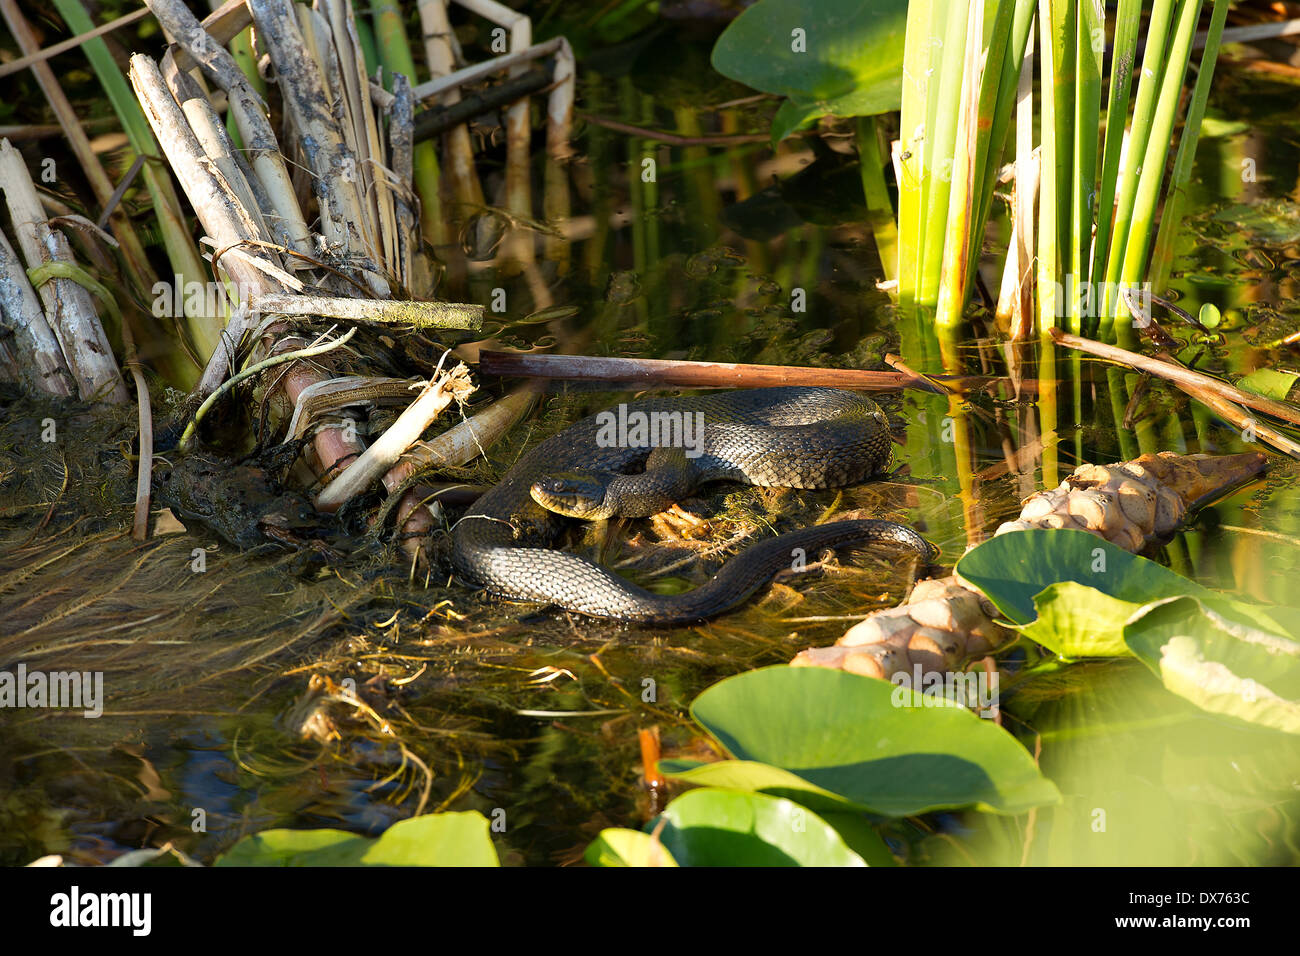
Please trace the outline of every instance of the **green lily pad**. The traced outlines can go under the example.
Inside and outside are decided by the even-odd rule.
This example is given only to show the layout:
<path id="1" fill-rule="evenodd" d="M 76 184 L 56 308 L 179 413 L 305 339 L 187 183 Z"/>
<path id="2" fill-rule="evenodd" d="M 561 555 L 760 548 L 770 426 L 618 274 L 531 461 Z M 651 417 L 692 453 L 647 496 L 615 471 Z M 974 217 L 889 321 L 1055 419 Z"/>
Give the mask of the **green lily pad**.
<path id="1" fill-rule="evenodd" d="M 822 813 L 850 811 L 860 808 L 843 796 L 817 786 L 795 773 L 760 762 L 747 760 L 723 760 L 710 762 L 676 759 L 666 759 L 659 762 L 658 769 L 665 775 L 692 785 L 762 792 L 787 798 Z"/>
<path id="2" fill-rule="evenodd" d="M 606 828 L 586 849 L 584 857 L 588 865 L 600 867 L 677 867 L 678 863 L 657 838 L 646 832 L 622 828 Z"/>
<path id="3" fill-rule="evenodd" d="M 895 684 L 838 671 L 777 666 L 741 674 L 706 689 L 691 706 L 692 715 L 736 760 L 768 765 L 767 769 L 725 763 L 718 768 L 661 766 L 667 774 L 684 768 L 686 780 L 719 783 L 727 774 L 731 786 L 785 792 L 799 800 L 807 792 L 823 806 L 837 797 L 851 807 L 890 816 L 905 816 L 937 809 L 972 806 L 993 812 L 1013 814 L 1060 799 L 1055 787 L 1041 775 L 1026 750 L 1007 731 L 961 707 Z"/>
<path id="4" fill-rule="evenodd" d="M 480 813 L 472 812 L 425 815 L 393 824 L 379 838 L 367 838 L 337 829 L 292 830 L 272 829 L 243 838 L 215 862 L 220 866 L 498 866 L 498 858 L 490 837 L 488 821 Z"/>
<path id="5" fill-rule="evenodd" d="M 1294 734 L 1300 734 L 1300 642 L 1292 638 L 1300 633 L 1300 610 L 1270 609 L 1274 621 L 1285 621 L 1289 636 L 1249 626 L 1223 615 L 1219 609 L 1187 596 L 1155 604 L 1125 626 L 1124 638 L 1137 657 L 1161 678 L 1167 688 L 1205 710 Z"/>
<path id="6" fill-rule="evenodd" d="M 659 839 L 683 866 L 865 866 L 866 862 L 849 848 L 834 828 L 811 810 L 792 801 L 759 793 L 708 788 L 690 791 L 672 801 L 660 818 L 646 825 L 652 831 L 661 821 L 665 824 L 659 832 Z"/>
<path id="7" fill-rule="evenodd" d="M 1004 616 L 1016 624 L 1024 625 L 1036 619 L 1035 597 L 1048 588 L 1063 582 L 1076 582 L 1115 599 L 1141 605 L 1164 598 L 1188 595 L 1211 598 L 1213 593 L 1197 583 L 1147 559 L 1124 550 L 1096 536 L 1080 530 L 1052 529 L 1032 529 L 996 536 L 980 544 L 959 560 L 954 571 L 961 582 L 984 593 Z"/>
<path id="8" fill-rule="evenodd" d="M 712 54 L 712 66 L 724 76 L 765 92 L 783 94 L 791 100 L 773 128 L 783 136 L 819 115 L 858 116 L 888 112 L 900 108 L 903 49 L 908 0 L 882 0 L 869 4 L 846 0 L 760 0 L 737 17 L 720 36 Z"/>

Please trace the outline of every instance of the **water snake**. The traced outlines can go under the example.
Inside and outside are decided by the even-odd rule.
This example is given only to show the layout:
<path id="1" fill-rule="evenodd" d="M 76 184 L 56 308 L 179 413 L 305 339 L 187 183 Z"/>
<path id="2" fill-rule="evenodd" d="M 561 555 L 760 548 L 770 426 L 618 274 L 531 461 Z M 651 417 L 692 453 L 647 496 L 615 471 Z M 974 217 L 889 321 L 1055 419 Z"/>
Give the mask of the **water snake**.
<path id="1" fill-rule="evenodd" d="M 583 517 L 642 516 L 658 512 L 705 481 L 730 480 L 761 486 L 824 488 L 851 485 L 880 473 L 890 464 L 891 444 L 885 415 L 873 401 L 850 391 L 812 387 L 781 387 L 635 401 L 591 416 L 543 442 L 519 459 L 498 485 L 482 496 L 453 528 L 451 560 L 459 575 L 495 594 L 515 600 L 542 602 L 592 616 L 662 624 L 699 620 L 736 607 L 778 571 L 791 567 L 796 548 L 814 557 L 820 550 L 884 541 L 906 545 L 930 561 L 936 550 L 911 528 L 892 522 L 869 519 L 831 522 L 763 541 L 727 562 L 707 584 L 680 595 L 652 593 L 583 558 L 552 549 L 565 519 L 534 499 Z"/>

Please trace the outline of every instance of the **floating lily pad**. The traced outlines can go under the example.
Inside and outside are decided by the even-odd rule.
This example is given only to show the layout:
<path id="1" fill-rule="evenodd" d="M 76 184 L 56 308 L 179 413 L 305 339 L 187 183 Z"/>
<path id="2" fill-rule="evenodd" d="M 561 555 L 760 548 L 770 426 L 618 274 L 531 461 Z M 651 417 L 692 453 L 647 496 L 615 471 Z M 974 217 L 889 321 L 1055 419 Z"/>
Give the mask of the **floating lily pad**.
<path id="1" fill-rule="evenodd" d="M 1199 584 L 1145 558 L 1135 555 L 1085 531 L 1060 529 L 1030 529 L 997 536 L 980 544 L 958 561 L 954 572 L 963 583 L 984 593 L 1003 615 L 1021 626 L 1036 619 L 1035 597 L 1046 589 L 1061 582 L 1076 582 L 1110 597 L 1139 605 L 1164 598 L 1188 595 L 1211 597 L 1213 593 Z"/>
<path id="2" fill-rule="evenodd" d="M 704 765 L 661 761 L 661 770 L 689 781 L 778 793 L 814 807 L 833 807 L 837 803 L 890 816 L 905 816 L 930 810 L 971 806 L 1000 813 L 1016 813 L 1060 798 L 1054 786 L 1040 774 L 1031 757 L 1009 733 L 961 707 L 894 684 L 839 671 L 778 666 L 737 675 L 709 688 L 692 704 L 692 714 L 736 760 Z"/>
<path id="3" fill-rule="evenodd" d="M 378 838 L 368 838 L 337 829 L 292 830 L 272 829 L 242 839 L 215 862 L 221 866 L 498 866 L 498 859 L 490 837 L 488 821 L 480 813 L 471 812 L 424 815 L 394 824 Z"/>
<path id="4" fill-rule="evenodd" d="M 1300 642 L 1292 638 L 1300 634 L 1300 610 L 1270 609 L 1271 615 L 1292 637 L 1246 625 L 1193 598 L 1185 597 L 1155 604 L 1125 626 L 1125 640 L 1134 653 L 1161 678 L 1167 688 L 1206 710 L 1294 734 L 1300 734 Z"/>
<path id="5" fill-rule="evenodd" d="M 672 801 L 660 818 L 665 824 L 658 837 L 682 866 L 866 866 L 864 860 L 849 848 L 834 828 L 813 811 L 790 800 L 752 792 L 708 788 L 690 791 Z M 660 819 L 647 824 L 647 830 L 655 829 Z"/>
<path id="6" fill-rule="evenodd" d="M 609 828 L 601 831 L 597 839 L 587 847 L 584 857 L 589 865 L 601 867 L 677 867 L 678 863 L 657 838 L 645 832 L 622 828 Z"/>

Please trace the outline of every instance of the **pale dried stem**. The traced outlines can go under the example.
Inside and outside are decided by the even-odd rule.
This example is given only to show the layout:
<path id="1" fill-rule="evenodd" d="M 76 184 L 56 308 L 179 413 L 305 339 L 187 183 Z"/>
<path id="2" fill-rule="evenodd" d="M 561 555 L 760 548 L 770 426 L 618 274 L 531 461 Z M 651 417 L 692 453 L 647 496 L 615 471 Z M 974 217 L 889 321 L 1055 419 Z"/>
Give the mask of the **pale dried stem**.
<path id="1" fill-rule="evenodd" d="M 56 278 L 42 284 L 37 291 L 49 326 L 58 340 L 62 353 L 83 400 L 103 401 L 116 404 L 129 401 L 125 385 L 89 292 L 76 282 L 65 278 Z M 0 142 L 0 182 L 12 220 L 15 237 L 30 270 L 52 262 L 77 265 L 68 239 L 49 225 L 21 154 L 6 140 Z"/>
<path id="2" fill-rule="evenodd" d="M 13 336 L 16 355 L 11 356 L 17 372 L 30 391 L 60 397 L 76 395 L 75 382 L 64 360 L 57 338 L 47 321 L 36 292 L 32 287 L 22 263 L 2 231 L 0 231 L 0 319 Z"/>
<path id="3" fill-rule="evenodd" d="M 464 209 L 477 209 L 486 205 L 482 188 L 474 161 L 474 153 L 467 125 L 462 124 L 446 132 L 443 138 L 442 164 L 453 198 Z M 418 8 L 421 21 L 425 53 L 431 76 L 436 79 L 454 74 L 455 60 L 451 43 L 452 31 L 443 0 L 420 0 Z M 453 87 L 438 98 L 441 105 L 452 105 L 460 100 L 459 90 Z"/>
<path id="4" fill-rule="evenodd" d="M 383 434 L 320 493 L 313 502 L 318 510 L 332 512 L 356 495 L 361 493 L 393 467 L 409 447 L 419 440 L 422 433 L 453 401 L 467 397 L 473 390 L 468 367 L 460 363 L 448 373 L 437 374 L 420 395 Z"/>

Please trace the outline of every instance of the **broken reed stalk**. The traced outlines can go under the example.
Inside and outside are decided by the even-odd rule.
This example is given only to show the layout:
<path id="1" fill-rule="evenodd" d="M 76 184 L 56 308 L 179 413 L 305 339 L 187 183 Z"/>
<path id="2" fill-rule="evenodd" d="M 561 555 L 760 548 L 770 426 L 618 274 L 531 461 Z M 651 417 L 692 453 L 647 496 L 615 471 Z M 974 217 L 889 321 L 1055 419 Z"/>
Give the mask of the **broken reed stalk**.
<path id="1" fill-rule="evenodd" d="M 70 397 L 76 395 L 76 383 L 64 359 L 57 337 L 47 321 L 36 292 L 32 287 L 22 263 L 2 231 L 0 231 L 0 322 L 13 335 L 16 354 L 13 358 L 16 369 L 31 394 L 46 394 L 57 397 Z M 4 179 L 3 157 L 9 141 L 3 140 L 0 144 L 0 187 Z"/>
<path id="2" fill-rule="evenodd" d="M 362 179 L 358 157 L 346 141 L 340 124 L 327 105 L 331 102 L 318 64 L 310 56 L 291 0 L 249 0 L 249 5 L 276 72 L 286 116 L 296 131 L 313 180 L 313 191 L 317 197 L 321 231 L 341 262 L 365 264 L 352 267 L 376 297 L 384 298 L 390 294 L 389 284 L 374 267 L 381 259 L 379 250 L 369 238 L 377 233 L 360 190 Z"/>
<path id="3" fill-rule="evenodd" d="M 363 492 L 395 466 L 409 447 L 419 440 L 423 432 L 452 402 L 466 398 L 474 389 L 467 366 L 462 363 L 446 373 L 436 370 L 432 379 L 420 395 L 379 438 L 316 496 L 314 506 L 320 511 L 333 512 L 353 497 Z"/>
<path id="4" fill-rule="evenodd" d="M 460 207 L 453 219 L 467 218 L 469 210 L 486 205 L 474 158 L 474 152 L 468 128 L 464 121 L 444 132 L 443 139 L 442 164 L 454 203 Z M 432 78 L 447 77 L 455 71 L 455 61 L 451 44 L 452 32 L 444 0 L 419 0 L 418 8 L 422 29 L 426 60 Z M 444 107 L 454 106 L 461 98 L 459 89 L 447 90 L 439 99 Z M 417 124 L 416 135 L 418 139 L 428 138 L 421 135 Z"/>
<path id="5" fill-rule="evenodd" d="M 169 176 L 150 160 L 160 159 L 162 155 L 129 85 L 103 38 L 90 38 L 81 47 L 120 122 L 132 151 L 145 161 L 139 171 L 150 200 L 150 206 L 174 276 L 180 276 L 181 283 L 205 279 L 204 263 L 195 248 L 177 193 Z M 144 295 L 153 287 L 154 274 L 128 218 L 118 214 L 113 198 L 106 205 L 116 216 L 114 220 L 129 276 Z M 173 317 L 199 352 L 207 354 L 217 343 L 226 316 L 219 309 L 210 314 L 204 298 L 201 304 L 192 304 L 190 311 Z M 198 373 L 198 362 L 191 362 L 188 350 L 155 350 L 154 361 L 164 376 L 186 388 L 192 386 Z M 84 32 L 93 29 L 93 22 L 82 0 L 54 0 L 54 4 L 71 30 Z M 151 340 L 167 333 L 149 318 L 140 318 L 139 334 Z"/>
<path id="6" fill-rule="evenodd" d="M 131 12 L 100 26 L 11 61 L 0 66 L 0 78 L 19 72 L 35 63 L 44 62 L 57 55 L 80 46 L 89 40 L 120 29 L 150 15 L 150 10 L 146 7 Z"/>
<path id="7" fill-rule="evenodd" d="M 402 324 L 425 328 L 442 328 L 480 330 L 485 307 L 481 305 L 440 302 L 377 300 L 314 295 L 271 294 L 258 296 L 249 304 L 253 310 L 265 314 L 280 314 L 288 316 L 316 316 L 362 322 Z"/>
<path id="8" fill-rule="evenodd" d="M 419 197 L 422 208 L 420 219 L 421 233 L 425 240 L 435 247 L 447 247 L 453 238 L 442 207 L 441 190 L 442 170 L 434 143 L 415 143 L 413 151 L 413 188 Z M 373 19 L 379 56 L 388 75 L 403 75 L 413 84 L 416 78 L 416 70 L 406 29 L 405 19 L 395 0 L 378 0 L 373 9 Z M 412 93 L 412 104 L 420 98 Z M 429 282 L 430 278 L 422 277 L 422 281 Z"/>
<path id="9" fill-rule="evenodd" d="M 768 387 L 784 385 L 820 386 L 863 390 L 886 391 L 909 387 L 947 394 L 914 374 L 895 372 L 663 360 L 519 353 L 498 351 L 482 351 L 479 357 L 481 372 L 486 374 L 697 387 Z M 950 376 L 933 376 L 938 381 L 957 381 Z"/>
<path id="10" fill-rule="evenodd" d="M 127 391 L 89 292 L 70 278 L 53 278 L 36 289 L 43 306 L 46 319 L 57 340 L 82 400 L 120 404 L 128 401 Z M 11 217 L 16 240 L 31 271 L 51 263 L 76 265 L 70 243 L 62 233 L 50 227 L 21 154 L 6 140 L 0 142 L 0 181 Z M 49 362 L 48 341 L 37 342 Z"/>
<path id="11" fill-rule="evenodd" d="M 389 169 L 393 178 L 394 208 L 396 218 L 398 258 L 396 267 L 408 291 L 416 281 L 415 264 L 426 262 L 423 256 L 416 257 L 420 241 L 418 229 L 418 200 L 414 185 L 414 103 L 408 78 L 400 74 L 393 77 L 394 101 L 388 112 L 389 122 Z"/>
<path id="12" fill-rule="evenodd" d="M 221 248 L 235 251 L 222 257 L 221 265 L 243 295 L 281 292 L 295 281 L 266 254 L 239 249 L 245 240 L 258 234 L 256 223 L 247 209 L 243 207 L 218 168 L 212 163 L 165 82 L 157 65 L 148 57 L 137 53 L 131 58 L 130 77 L 137 96 L 171 166 L 205 230 Z M 210 395 L 228 375 L 231 362 L 246 329 L 246 310 L 241 309 L 231 316 L 218 347 L 213 350 L 197 389 L 200 395 Z"/>
<path id="13" fill-rule="evenodd" d="M 309 231 L 295 195 L 285 161 L 268 118 L 268 107 L 243 73 L 234 57 L 223 48 L 217 35 L 206 32 L 210 17 L 201 24 L 179 0 L 147 0 L 156 17 L 177 43 L 170 52 L 176 69 L 182 71 L 198 66 L 206 78 L 227 94 L 230 114 L 240 135 L 255 179 L 260 182 L 261 191 L 253 190 L 259 197 L 264 196 L 268 204 L 260 209 L 261 218 L 267 229 L 265 241 L 280 243 L 304 255 L 314 252 Z"/>
<path id="14" fill-rule="evenodd" d="M 511 106 L 505 114 L 505 130 L 507 154 L 505 176 L 505 208 L 515 219 L 526 221 L 533 218 L 530 168 L 531 110 L 528 100 L 524 99 Z M 461 6 L 506 29 L 510 37 L 510 54 L 522 53 L 532 48 L 532 26 L 530 18 L 494 0 L 456 0 Z M 512 231 L 510 257 L 521 263 L 528 263 L 536 259 L 532 232 L 517 229 Z M 507 72 L 508 77 L 515 77 L 527 71 L 527 66 L 521 62 L 511 66 Z"/>
<path id="15" fill-rule="evenodd" d="M 102 167 L 76 114 L 50 66 L 42 60 L 31 63 L 31 70 L 90 186 L 98 204 L 106 206 L 114 192 L 114 186 Z M 124 209 L 118 208 L 113 215 L 113 223 L 120 242 L 124 243 L 123 254 L 130 274 L 143 291 L 151 285 L 143 279 L 148 275 L 147 260 L 143 248 L 134 232 Z M 0 0 L 0 10 L 21 52 L 30 55 L 39 51 L 36 37 L 14 0 Z"/>
<path id="16" fill-rule="evenodd" d="M 922 390 L 945 395 L 954 394 L 956 390 L 941 385 L 929 377 L 916 372 L 906 364 L 902 358 L 891 353 L 887 353 L 884 358 L 886 363 L 900 373 L 910 378 L 909 386 Z"/>
<path id="17" fill-rule="evenodd" d="M 462 128 L 468 136 L 467 123 L 479 116 L 491 113 L 548 87 L 553 83 L 553 67 L 549 70 L 544 63 L 542 68 L 534 68 L 519 77 L 486 87 L 457 100 L 453 105 L 426 109 L 419 115 L 415 130 L 416 140 L 421 141 L 438 136 L 446 136 Z M 480 208 L 487 203 L 481 198 L 471 206 Z M 450 159 L 450 151 L 445 148 L 446 158 Z"/>
<path id="18" fill-rule="evenodd" d="M 401 476 L 404 480 L 420 469 L 463 465 L 484 452 L 522 418 L 546 386 L 541 380 L 531 380 L 491 404 L 484 410 L 461 422 L 427 442 L 421 442 L 412 447 L 391 475 L 405 469 Z"/>
<path id="19" fill-rule="evenodd" d="M 1176 386 L 1204 405 L 1217 415 L 1238 429 L 1245 440 L 1253 440 L 1248 437 L 1252 435 L 1290 456 L 1300 459 L 1300 444 L 1250 414 L 1224 397 L 1217 390 L 1184 382 L 1175 381 Z"/>

